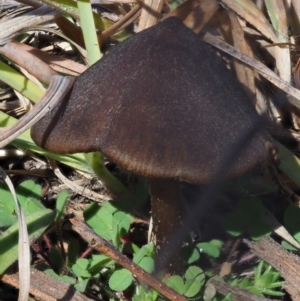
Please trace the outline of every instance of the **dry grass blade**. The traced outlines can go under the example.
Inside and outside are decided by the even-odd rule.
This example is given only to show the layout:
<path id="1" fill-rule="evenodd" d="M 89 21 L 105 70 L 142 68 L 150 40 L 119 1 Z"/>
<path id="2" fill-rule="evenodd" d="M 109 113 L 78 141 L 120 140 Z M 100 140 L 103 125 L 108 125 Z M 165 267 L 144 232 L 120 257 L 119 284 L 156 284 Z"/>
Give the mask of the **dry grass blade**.
<path id="1" fill-rule="evenodd" d="M 20 204 L 17 198 L 14 187 L 10 179 L 2 168 L 0 166 L 0 177 L 4 180 L 10 191 L 13 197 L 17 209 L 19 230 L 18 246 L 19 244 L 18 253 L 19 274 L 20 288 L 18 301 L 26 301 L 28 300 L 30 284 L 30 246 L 27 228 L 26 220 L 24 215 Z"/>
<path id="2" fill-rule="evenodd" d="M 76 43 L 59 31 L 57 31 L 57 30 L 42 26 L 32 26 L 28 28 L 24 28 L 17 33 L 22 33 L 26 31 L 45 31 L 53 34 L 62 38 L 68 42 L 78 50 L 85 60 L 87 56 L 86 50 Z"/>
<path id="3" fill-rule="evenodd" d="M 8 42 L 14 37 L 22 30 L 31 26 L 43 23 L 54 19 L 61 14 L 61 13 L 54 9 L 50 7 L 46 6 L 41 6 L 43 7 L 38 8 L 24 15 L 0 23 L 1 24 L 0 41 L 0 45 L 3 45 Z"/>
<path id="4" fill-rule="evenodd" d="M 23 96 L 23 95 L 16 91 L 15 92 L 16 94 L 19 99 L 13 100 L 6 102 L 0 102 L 0 110 L 9 114 L 13 116 L 17 116 L 22 115 L 27 112 L 31 108 L 31 104 L 28 99 Z"/>
<path id="5" fill-rule="evenodd" d="M 235 47 L 241 51 L 251 57 L 253 57 L 253 53 L 251 49 L 245 40 L 244 33 L 241 26 L 237 16 L 231 11 L 227 11 L 231 22 L 233 42 Z M 242 84 L 247 87 L 246 91 L 248 94 L 250 99 L 253 99 L 256 93 L 254 70 L 239 62 L 235 61 L 235 68 L 237 77 Z"/>
<path id="6" fill-rule="evenodd" d="M 196 33 L 199 33 L 204 26 L 209 21 L 219 8 L 219 6 L 216 0 L 188 0 L 166 15 L 163 20 L 169 17 L 176 16 L 182 20 L 185 25 L 191 29 Z"/>
<path id="7" fill-rule="evenodd" d="M 50 66 L 39 59 L 39 58 L 27 51 L 21 46 L 22 44 L 14 41 L 12 42 L 7 42 L 4 46 L 0 46 L 0 53 L 4 55 L 11 60 L 17 64 L 22 68 L 23 68 L 32 75 L 42 82 L 48 85 L 51 81 L 51 79 L 56 73 L 49 67 Z"/>
<path id="8" fill-rule="evenodd" d="M 118 31 L 124 28 L 133 22 L 139 17 L 142 4 L 139 2 L 131 11 L 127 13 L 124 17 L 109 28 L 101 33 L 101 36 L 104 41 L 108 38 L 110 37 Z"/>
<path id="9" fill-rule="evenodd" d="M 11 0 L 12 1 L 3 0 L 1 1 L 0 10 L 0 19 L 4 21 L 5 20 L 13 18 L 28 11 L 30 8 L 27 6 L 24 7 L 24 6 L 15 1 Z"/>
<path id="10" fill-rule="evenodd" d="M 237 49 L 215 37 L 208 33 L 206 33 L 204 37 L 205 41 L 226 53 L 239 60 L 258 71 L 260 74 L 283 91 L 297 99 L 297 101 L 288 100 L 290 104 L 300 109 L 300 91 L 296 89 L 278 77 L 278 75 L 268 68 L 263 64 L 257 60 L 248 56 L 241 52 Z"/>
<path id="11" fill-rule="evenodd" d="M 158 22 L 158 18 L 159 18 L 163 7 L 164 1 L 162 0 L 144 0 L 142 5 L 142 9 L 138 28 L 138 32 L 139 32 L 154 25 Z"/>
<path id="12" fill-rule="evenodd" d="M 31 6 L 37 8 L 42 6 L 43 4 L 37 0 L 17 0 L 17 2 L 22 3 L 26 5 Z"/>
<path id="13" fill-rule="evenodd" d="M 271 0 L 265 0 L 266 5 L 274 28 L 279 42 L 285 43 L 289 42 L 288 31 L 289 25 L 288 18 L 283 0 L 269 1 Z M 289 82 L 291 81 L 291 65 L 290 52 L 289 47 L 281 47 L 275 46 L 275 57 L 277 70 L 279 75 L 284 81 Z"/>
<path id="14" fill-rule="evenodd" d="M 64 35 L 74 42 L 79 45 L 83 48 L 85 47 L 82 29 L 73 22 L 68 19 L 64 17 L 58 17 L 60 18 L 56 18 L 55 22 L 60 29 Z"/>
<path id="15" fill-rule="evenodd" d="M 291 234 L 287 231 L 285 227 L 283 227 L 269 211 L 265 208 L 264 211 L 264 215 L 263 213 L 264 218 L 269 224 L 272 228 L 273 231 L 279 236 L 284 239 L 292 245 L 298 249 L 300 249 L 300 245 Z"/>
<path id="16" fill-rule="evenodd" d="M 15 109 L 11 112 L 6 112 L 9 114 L 17 116 L 19 115 L 21 116 L 31 110 L 33 106 L 32 105 L 29 99 L 23 96 L 22 94 L 15 90 L 16 91 L 14 91 L 18 99 L 19 104 L 18 108 Z"/>
<path id="17" fill-rule="evenodd" d="M 278 39 L 275 34 L 268 21 L 263 14 L 252 1 L 248 0 L 222 0 L 222 4 L 223 3 L 238 14 L 240 16 L 244 19 L 251 24 L 267 38 L 271 40 L 272 42 L 277 43 L 279 42 Z"/>
<path id="18" fill-rule="evenodd" d="M 22 43 L 18 43 L 18 50 L 23 51 L 29 52 L 29 53 L 45 63 L 54 70 L 61 73 L 66 74 L 73 76 L 77 76 L 84 72 L 88 67 L 82 64 L 67 58 L 49 53 L 33 47 Z M 50 83 L 50 81 L 48 82 L 43 82 L 46 83 Z M 5 48 L 7 44 L 6 45 L 2 47 Z M 0 46 L 0 50 L 1 52 L 1 48 Z"/>

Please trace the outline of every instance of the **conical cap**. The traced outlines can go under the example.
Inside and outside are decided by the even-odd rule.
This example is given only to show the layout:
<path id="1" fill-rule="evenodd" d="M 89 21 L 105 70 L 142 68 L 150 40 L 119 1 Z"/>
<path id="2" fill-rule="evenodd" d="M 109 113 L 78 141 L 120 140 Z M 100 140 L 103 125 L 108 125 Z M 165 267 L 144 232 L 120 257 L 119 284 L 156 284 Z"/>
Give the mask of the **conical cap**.
<path id="1" fill-rule="evenodd" d="M 237 140 L 248 133 L 257 121 L 258 116 L 245 92 L 231 71 L 226 68 L 223 61 L 216 53 L 215 49 L 204 42 L 182 23 L 179 19 L 172 17 L 155 26 L 145 30 L 113 48 L 105 57 L 92 66 L 77 79 L 70 97 L 32 128 L 32 137 L 37 144 L 48 150 L 58 153 L 68 153 L 102 151 L 106 157 L 126 169 L 148 177 L 174 178 L 196 184 L 206 184 L 219 171 L 220 163 L 231 148 L 237 146 Z M 239 156 L 225 173 L 229 177 L 240 175 L 269 159 L 270 137 L 266 132 L 262 131 L 251 138 Z"/>

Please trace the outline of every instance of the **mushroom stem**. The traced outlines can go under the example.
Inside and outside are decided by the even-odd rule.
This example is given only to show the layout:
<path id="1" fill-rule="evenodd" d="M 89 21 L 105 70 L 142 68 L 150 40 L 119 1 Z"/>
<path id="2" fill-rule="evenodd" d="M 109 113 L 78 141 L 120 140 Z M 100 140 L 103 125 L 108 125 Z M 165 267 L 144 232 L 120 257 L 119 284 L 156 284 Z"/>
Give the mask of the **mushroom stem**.
<path id="1" fill-rule="evenodd" d="M 181 225 L 180 202 L 180 182 L 173 179 L 151 179 L 150 181 L 150 188 L 152 212 L 153 228 L 152 238 L 154 242 L 156 250 L 156 271 L 159 272 L 165 268 L 168 272 L 177 273 L 182 273 L 182 261 L 180 257 L 180 240 L 177 241 L 175 246 L 173 237 L 176 233 Z"/>
<path id="2" fill-rule="evenodd" d="M 116 197 L 121 200 L 125 202 L 132 202 L 133 200 L 133 196 L 129 190 L 128 188 L 127 188 L 116 178 L 108 171 L 104 164 L 104 158 L 102 153 L 100 152 L 93 152 L 85 154 L 85 157 L 91 167 L 99 179 L 108 191 L 110 192 Z"/>

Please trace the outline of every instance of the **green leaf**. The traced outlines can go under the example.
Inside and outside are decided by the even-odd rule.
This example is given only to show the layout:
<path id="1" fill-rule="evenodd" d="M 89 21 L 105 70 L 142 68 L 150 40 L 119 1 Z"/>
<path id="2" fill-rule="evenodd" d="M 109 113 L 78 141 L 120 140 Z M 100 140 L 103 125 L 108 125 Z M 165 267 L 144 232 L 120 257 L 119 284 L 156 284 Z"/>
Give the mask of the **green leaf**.
<path id="1" fill-rule="evenodd" d="M 121 211 L 117 211 L 113 216 L 113 221 L 114 223 L 118 223 L 121 234 L 122 235 L 128 232 L 130 227 L 130 223 L 133 221 L 133 217 L 132 216 Z"/>
<path id="2" fill-rule="evenodd" d="M 216 239 L 212 239 L 210 242 L 210 243 L 219 249 L 221 249 L 223 245 L 223 242 L 220 240 Z"/>
<path id="3" fill-rule="evenodd" d="M 103 206 L 101 207 L 95 203 L 92 203 L 84 212 L 84 216 L 85 220 L 90 227 L 92 227 L 95 232 L 102 237 L 106 239 L 111 240 L 112 238 L 112 226 L 113 216 L 109 208 Z"/>
<path id="4" fill-rule="evenodd" d="M 241 288 L 246 289 L 249 287 L 250 287 L 251 283 L 250 279 L 249 279 L 245 277 L 246 278 L 243 278 L 239 283 L 238 281 L 237 286 Z"/>
<path id="5" fill-rule="evenodd" d="M 281 297 L 285 295 L 285 293 L 280 291 L 277 291 L 270 289 L 263 288 L 262 290 L 262 294 L 265 295 L 267 295 L 277 297 Z"/>
<path id="6" fill-rule="evenodd" d="M 121 245 L 121 241 L 120 237 L 121 237 L 120 233 L 119 224 L 112 221 L 111 235 L 111 239 L 112 241 L 114 246 L 119 249 L 119 248 Z"/>
<path id="7" fill-rule="evenodd" d="M 72 285 L 76 283 L 76 280 L 72 277 L 65 275 L 61 276 L 57 274 L 51 269 L 46 269 L 48 270 L 43 271 L 47 274 L 51 275 L 54 279 L 68 283 Z"/>
<path id="8" fill-rule="evenodd" d="M 131 284 L 133 280 L 132 273 L 126 269 L 119 269 L 121 270 L 116 270 L 112 275 L 109 280 L 109 287 L 114 290 L 117 291 L 123 291 L 127 289 Z"/>
<path id="9" fill-rule="evenodd" d="M 0 204 L 4 204 L 3 205 L 9 212 L 13 212 L 15 209 L 14 201 L 10 191 L 9 190 L 7 186 L 0 182 Z"/>
<path id="10" fill-rule="evenodd" d="M 272 273 L 268 273 L 266 274 L 265 274 L 258 278 L 255 282 L 255 286 L 260 286 L 264 288 L 268 288 L 272 283 L 273 277 Z"/>
<path id="11" fill-rule="evenodd" d="M 229 294 L 225 296 L 222 300 L 223 301 L 232 301 L 232 293 L 229 293 Z"/>
<path id="12" fill-rule="evenodd" d="M 185 273 L 185 278 L 188 280 L 194 279 L 201 280 L 201 281 L 205 279 L 205 275 L 202 269 L 196 266 L 190 266 Z"/>
<path id="13" fill-rule="evenodd" d="M 87 286 L 89 281 L 89 279 L 79 279 L 78 284 L 77 282 L 74 286 L 78 291 L 83 293 L 84 292 L 85 292 Z"/>
<path id="14" fill-rule="evenodd" d="M 144 287 L 141 285 L 137 285 L 135 288 L 135 293 L 132 299 L 132 301 L 155 301 L 158 297 L 158 292 L 154 290 L 148 290 L 146 291 Z"/>
<path id="15" fill-rule="evenodd" d="M 220 247 L 217 246 L 210 242 L 202 242 L 197 244 L 197 247 L 205 252 L 205 253 L 214 258 L 218 258 L 220 254 Z"/>
<path id="16" fill-rule="evenodd" d="M 2 202 L 2 197 L 0 200 L 0 227 L 7 227 L 17 222 L 17 217 L 14 213 L 13 214 L 14 210 L 10 210 L 9 206 L 7 206 L 10 201 L 4 202 Z M 1 195 L 1 191 L 0 193 Z"/>
<path id="17" fill-rule="evenodd" d="M 28 180 L 23 182 L 17 187 L 16 192 L 17 195 L 22 208 L 25 215 L 42 209 L 45 207 L 40 203 L 41 194 L 41 190 L 42 190 L 41 186 L 37 184 L 33 181 L 32 180 Z"/>
<path id="18" fill-rule="evenodd" d="M 56 212 L 57 212 L 55 220 L 57 222 L 61 219 L 64 213 L 64 209 L 66 205 L 67 201 L 69 197 L 69 194 L 65 189 L 58 194 L 56 202 Z"/>
<path id="19" fill-rule="evenodd" d="M 240 201 L 234 213 L 228 215 L 225 221 L 225 225 L 227 232 L 234 236 L 238 236 L 247 229 L 252 239 L 257 240 L 263 236 L 270 235 L 272 231 L 268 223 L 264 221 L 263 216 L 263 207 L 261 203 L 258 199 L 251 197 L 245 199 Z M 254 216 L 257 218 L 253 219 L 253 217 Z"/>
<path id="20" fill-rule="evenodd" d="M 153 244 L 151 243 L 147 245 L 146 245 L 139 249 L 137 253 L 135 255 L 134 253 L 133 261 L 134 263 L 139 264 L 144 257 L 148 255 L 153 255 L 153 251 L 152 253 L 153 248 Z"/>
<path id="21" fill-rule="evenodd" d="M 63 267 L 63 260 L 62 256 L 61 251 L 54 247 L 50 250 L 49 254 L 49 258 L 51 263 L 51 267 L 54 268 L 55 272 L 56 270 L 59 275 Z"/>
<path id="22" fill-rule="evenodd" d="M 185 285 L 184 291 L 184 295 L 188 298 L 194 297 L 199 292 L 205 281 L 205 275 L 203 271 L 203 270 L 196 266 L 190 266 L 185 273 L 186 282 Z"/>
<path id="23" fill-rule="evenodd" d="M 146 272 L 151 273 L 154 271 L 154 262 L 153 258 L 149 257 L 145 257 L 139 262 L 139 266 L 145 270 Z"/>
<path id="24" fill-rule="evenodd" d="M 113 201 L 107 201 L 103 203 L 101 207 L 107 210 L 113 215 L 115 213 L 119 210 L 115 205 Z"/>
<path id="25" fill-rule="evenodd" d="M 137 253 L 140 249 L 138 246 L 133 243 L 132 242 L 132 247 L 133 253 Z"/>
<path id="26" fill-rule="evenodd" d="M 201 288 L 204 284 L 204 280 L 202 281 L 200 281 L 196 279 L 190 279 L 185 282 L 184 293 L 184 294 L 187 298 L 191 298 L 198 294 Z"/>
<path id="27" fill-rule="evenodd" d="M 272 282 L 274 283 L 275 282 L 279 279 L 280 279 L 280 273 L 276 271 L 273 271 L 272 274 L 273 274 L 273 278 Z"/>
<path id="28" fill-rule="evenodd" d="M 282 288 L 282 287 L 285 283 L 285 281 L 277 281 L 279 282 L 274 282 L 271 284 L 270 284 L 268 288 L 270 289 L 277 288 Z"/>
<path id="29" fill-rule="evenodd" d="M 272 272 L 273 274 L 274 268 L 272 266 L 266 263 L 265 264 L 265 269 L 264 274 L 271 273 Z"/>
<path id="30" fill-rule="evenodd" d="M 263 296 L 262 289 L 258 287 L 254 286 L 250 286 L 252 287 L 247 287 L 247 290 L 252 293 L 254 294 L 262 297 Z"/>
<path id="31" fill-rule="evenodd" d="M 144 298 L 146 294 L 146 292 L 145 287 L 144 287 L 141 285 L 136 285 L 134 289 L 134 295 L 133 300 L 140 301 L 142 297 L 143 298 Z M 139 299 L 136 299 L 137 298 Z"/>
<path id="32" fill-rule="evenodd" d="M 264 266 L 264 262 L 262 259 L 254 270 L 254 280 L 257 281 L 262 274 L 262 271 Z"/>
<path id="33" fill-rule="evenodd" d="M 70 268 L 75 264 L 79 254 L 79 243 L 78 239 L 72 238 L 71 237 L 69 244 L 68 243 L 67 261 L 67 266 Z"/>
<path id="34" fill-rule="evenodd" d="M 178 294 L 183 295 L 183 294 L 185 290 L 184 282 L 182 278 L 178 275 L 172 275 L 168 280 L 166 284 L 171 288 L 178 293 Z"/>
<path id="35" fill-rule="evenodd" d="M 6 230 L 0 237 L 0 275 L 18 258 L 18 224 L 16 223 Z M 40 236 L 54 219 L 55 213 L 48 209 L 41 209 L 43 210 L 36 211 L 26 216 L 26 222 L 27 222 L 29 238 L 32 239 Z"/>
<path id="36" fill-rule="evenodd" d="M 189 265 L 195 262 L 200 259 L 200 253 L 198 247 L 194 245 L 190 245 L 185 247 L 182 249 L 182 255 L 184 259 L 187 263 Z"/>
<path id="37" fill-rule="evenodd" d="M 89 269 L 88 269 L 90 273 L 94 276 L 99 273 L 102 268 L 111 266 L 111 265 L 115 263 L 108 257 L 106 255 L 98 254 L 93 254 L 91 259 L 90 262 Z"/>
<path id="38" fill-rule="evenodd" d="M 79 277 L 88 278 L 92 276 L 88 270 L 89 264 L 89 260 L 85 258 L 79 258 L 76 262 L 72 267 L 72 270 L 78 278 Z"/>
<path id="39" fill-rule="evenodd" d="M 121 244 L 120 239 L 121 235 L 122 236 L 128 233 L 130 227 L 131 221 L 132 223 L 133 217 L 129 214 L 125 213 L 121 211 L 117 211 L 113 214 L 112 229 L 112 239 L 113 243 L 118 249 Z"/>

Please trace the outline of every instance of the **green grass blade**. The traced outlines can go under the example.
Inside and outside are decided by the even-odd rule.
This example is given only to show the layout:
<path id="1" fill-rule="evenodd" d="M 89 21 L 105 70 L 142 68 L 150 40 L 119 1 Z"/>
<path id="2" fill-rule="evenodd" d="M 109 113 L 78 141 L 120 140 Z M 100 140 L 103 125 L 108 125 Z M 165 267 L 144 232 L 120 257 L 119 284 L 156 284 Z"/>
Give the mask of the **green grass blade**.
<path id="1" fill-rule="evenodd" d="M 16 90 L 29 99 L 35 102 L 39 100 L 43 95 L 44 91 L 24 76 L 6 64 L 4 62 L 0 61 L 0 80 L 2 81 Z"/>
<path id="2" fill-rule="evenodd" d="M 16 223 L 4 232 L 0 237 L 0 274 L 2 274 L 12 263 L 18 259 L 18 224 Z M 26 221 L 27 221 L 29 237 L 32 239 L 37 237 L 41 235 L 49 224 L 53 221 L 56 213 L 48 209 L 43 209 L 38 211 L 37 211 L 26 216 Z"/>
<path id="3" fill-rule="evenodd" d="M 78 0 L 77 5 L 79 10 L 82 32 L 83 30 L 84 40 L 85 44 L 88 55 L 89 66 L 93 64 L 100 59 L 102 55 L 101 54 L 97 36 L 96 33 L 94 20 L 90 2 L 89 0 Z"/>

